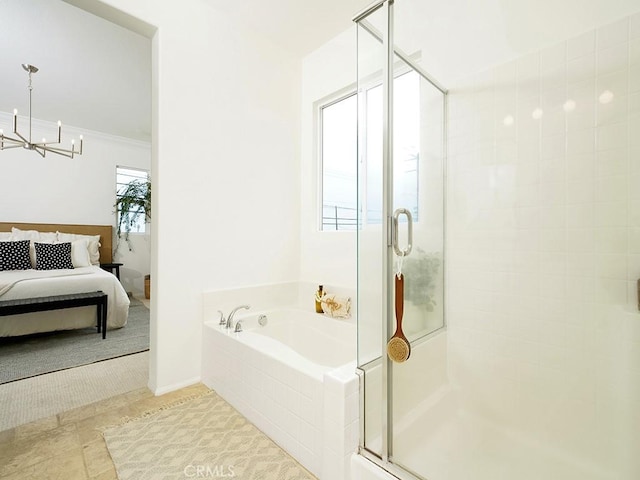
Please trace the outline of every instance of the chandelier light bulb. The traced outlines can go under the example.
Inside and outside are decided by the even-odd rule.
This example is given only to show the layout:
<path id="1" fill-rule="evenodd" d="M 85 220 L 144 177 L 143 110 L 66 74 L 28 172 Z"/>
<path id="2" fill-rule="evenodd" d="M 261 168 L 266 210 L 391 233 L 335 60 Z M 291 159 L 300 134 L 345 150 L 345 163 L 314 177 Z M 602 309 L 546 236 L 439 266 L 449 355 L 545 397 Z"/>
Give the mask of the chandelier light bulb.
<path id="1" fill-rule="evenodd" d="M 19 110 L 15 109 L 13 110 L 14 116 L 17 115 L 18 111 Z"/>
<path id="2" fill-rule="evenodd" d="M 83 135 L 80 135 L 79 138 L 82 142 L 83 139 Z"/>
<path id="3" fill-rule="evenodd" d="M 72 139 L 71 142 L 72 145 L 76 144 L 75 143 L 75 139 Z"/>
<path id="4" fill-rule="evenodd" d="M 61 127 L 62 126 L 62 122 L 59 120 L 57 123 L 58 127 Z"/>

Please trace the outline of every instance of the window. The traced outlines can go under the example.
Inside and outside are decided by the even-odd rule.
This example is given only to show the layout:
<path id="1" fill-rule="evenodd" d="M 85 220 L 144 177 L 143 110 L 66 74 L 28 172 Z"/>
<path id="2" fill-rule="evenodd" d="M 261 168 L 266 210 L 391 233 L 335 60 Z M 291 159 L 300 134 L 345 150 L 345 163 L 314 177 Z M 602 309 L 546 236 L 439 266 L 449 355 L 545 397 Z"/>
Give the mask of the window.
<path id="1" fill-rule="evenodd" d="M 355 93 L 322 107 L 320 111 L 321 119 L 321 151 L 322 173 L 322 230 L 354 230 L 357 225 L 357 97 Z"/>
<path id="2" fill-rule="evenodd" d="M 147 171 L 124 167 L 116 166 L 116 199 L 118 219 L 118 231 L 122 233 L 146 233 L 146 218 L 150 197 L 149 175 Z"/>
<path id="3" fill-rule="evenodd" d="M 357 94 L 352 94 L 320 107 L 320 120 L 322 180 L 321 186 L 322 212 L 321 230 L 355 230 L 358 225 L 357 209 L 358 117 Z M 418 200 L 420 125 L 420 82 L 418 73 L 411 71 L 394 78 L 394 204 L 410 209 L 415 221 L 418 220 Z M 382 144 L 383 136 L 382 113 L 382 86 L 378 84 L 366 89 L 361 98 L 363 102 L 363 120 L 359 130 L 364 139 L 362 146 L 366 151 L 360 154 L 361 167 L 365 176 L 361 221 L 370 224 L 379 224 L 382 220 Z"/>

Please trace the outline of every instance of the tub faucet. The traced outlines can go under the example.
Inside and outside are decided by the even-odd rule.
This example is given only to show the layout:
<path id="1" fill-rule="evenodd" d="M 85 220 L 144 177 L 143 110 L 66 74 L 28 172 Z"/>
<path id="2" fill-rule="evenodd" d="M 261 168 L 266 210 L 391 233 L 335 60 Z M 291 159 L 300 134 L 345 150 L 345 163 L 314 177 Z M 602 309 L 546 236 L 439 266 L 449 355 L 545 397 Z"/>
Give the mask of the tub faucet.
<path id="1" fill-rule="evenodd" d="M 233 326 L 233 318 L 236 312 L 241 309 L 248 309 L 252 308 L 248 305 L 243 305 L 237 307 L 232 310 L 227 319 L 226 326 L 226 328 L 232 328 Z"/>

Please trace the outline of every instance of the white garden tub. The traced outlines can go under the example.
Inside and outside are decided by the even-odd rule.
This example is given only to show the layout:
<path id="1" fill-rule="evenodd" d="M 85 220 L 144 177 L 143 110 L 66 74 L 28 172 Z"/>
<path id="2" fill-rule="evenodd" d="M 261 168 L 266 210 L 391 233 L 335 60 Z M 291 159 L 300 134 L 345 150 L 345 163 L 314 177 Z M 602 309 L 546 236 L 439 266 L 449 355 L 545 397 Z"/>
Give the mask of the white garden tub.
<path id="1" fill-rule="evenodd" d="M 205 322 L 203 341 L 203 382 L 218 393 L 320 479 L 347 479 L 349 470 L 349 456 L 358 446 L 358 379 L 355 373 L 357 341 L 355 320 L 339 320 L 295 308 L 281 308 L 235 316 L 242 326 L 242 332 L 237 333 L 214 322 Z M 266 324 L 261 326 L 258 320 L 261 315 L 266 317 Z"/>

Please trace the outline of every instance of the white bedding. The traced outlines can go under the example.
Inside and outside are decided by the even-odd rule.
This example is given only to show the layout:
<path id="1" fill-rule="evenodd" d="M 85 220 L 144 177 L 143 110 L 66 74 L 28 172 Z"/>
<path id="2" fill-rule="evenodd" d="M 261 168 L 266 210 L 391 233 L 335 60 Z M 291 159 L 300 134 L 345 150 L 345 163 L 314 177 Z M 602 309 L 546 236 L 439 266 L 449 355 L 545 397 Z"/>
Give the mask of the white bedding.
<path id="1" fill-rule="evenodd" d="M 108 295 L 108 307 L 107 324 L 108 328 L 118 328 L 127 324 L 129 299 L 124 289 L 116 277 L 96 266 L 91 266 L 67 270 L 50 270 L 48 275 L 40 271 L 24 270 L 21 274 L 16 271 L 0 272 L 0 300 L 36 297 L 72 293 L 80 293 L 101 290 Z M 0 317 L 0 337 L 23 335 L 34 333 L 91 327 L 96 325 L 96 306 L 75 308 Z"/>

